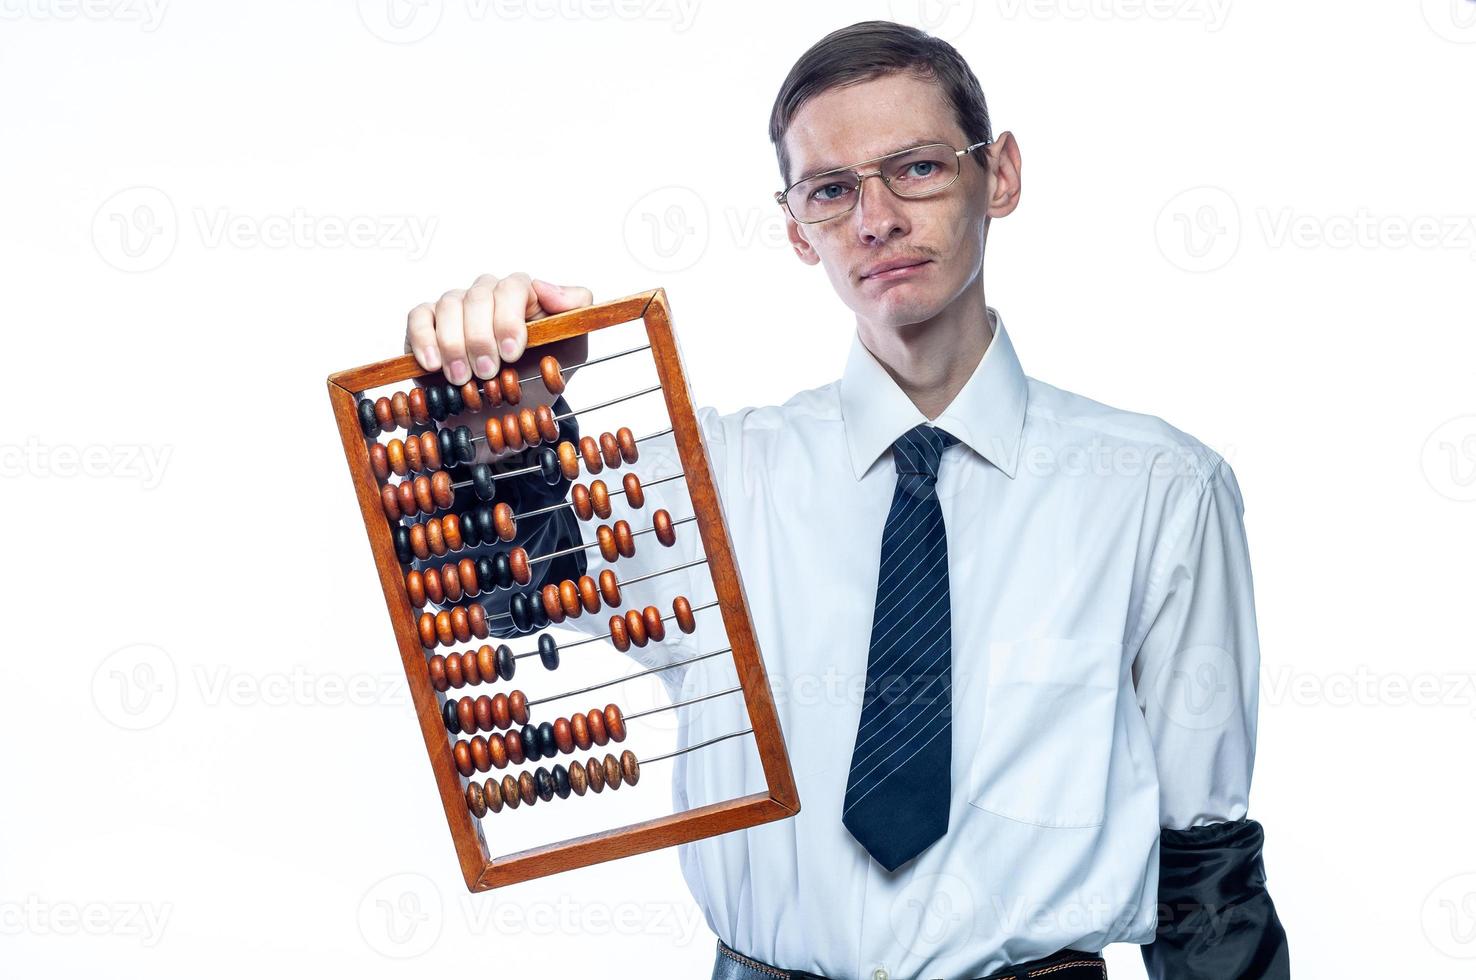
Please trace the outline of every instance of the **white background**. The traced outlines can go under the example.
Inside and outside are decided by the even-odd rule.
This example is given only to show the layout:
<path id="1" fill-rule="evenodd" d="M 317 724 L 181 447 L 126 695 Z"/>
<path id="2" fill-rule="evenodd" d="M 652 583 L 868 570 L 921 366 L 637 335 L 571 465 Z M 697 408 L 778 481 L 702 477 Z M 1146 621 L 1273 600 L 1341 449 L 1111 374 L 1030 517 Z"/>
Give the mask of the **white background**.
<path id="1" fill-rule="evenodd" d="M 791 258 L 770 195 L 779 182 L 765 127 L 772 99 L 794 58 L 828 30 L 871 16 L 918 22 L 957 44 L 983 81 L 998 131 L 1014 131 L 1024 153 L 1022 206 L 992 229 L 986 297 L 1004 316 L 1028 374 L 1116 406 L 1162 416 L 1228 456 L 1245 491 L 1263 650 L 1260 749 L 1250 812 L 1267 827 L 1266 866 L 1299 976 L 1469 976 L 1476 958 L 1476 869 L 1470 753 L 1476 718 L 1470 615 L 1476 545 L 1475 130 L 1470 123 L 1476 20 L 1472 0 L 1363 4 L 1210 0 L 827 4 L 430 0 L 325 4 L 0 0 L 0 283 L 5 336 L 0 435 L 7 512 L 1 717 L 0 972 L 13 976 L 254 977 L 274 974 L 707 976 L 713 945 L 669 850 L 477 897 L 465 894 L 410 710 L 323 386 L 330 372 L 399 353 L 405 310 L 481 273 L 518 271 L 590 286 L 599 300 L 666 286 L 698 400 L 723 410 L 775 401 L 838 376 L 852 323 L 820 272 Z M 1109 949 L 1113 977 L 1142 977 L 1136 948 Z"/>

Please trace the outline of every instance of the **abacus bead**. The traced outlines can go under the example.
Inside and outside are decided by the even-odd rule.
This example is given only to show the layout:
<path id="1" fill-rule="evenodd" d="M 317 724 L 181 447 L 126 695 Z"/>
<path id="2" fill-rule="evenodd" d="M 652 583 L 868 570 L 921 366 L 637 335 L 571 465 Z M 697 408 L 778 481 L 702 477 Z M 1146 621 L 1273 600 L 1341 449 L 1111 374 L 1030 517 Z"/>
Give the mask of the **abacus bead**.
<path id="1" fill-rule="evenodd" d="M 604 715 L 597 709 L 591 709 L 586 715 L 586 719 L 594 745 L 603 746 L 609 741 L 609 734 L 606 728 Z"/>
<path id="2" fill-rule="evenodd" d="M 436 691 L 442 692 L 448 689 L 449 685 L 445 670 L 445 660 L 439 653 L 428 659 L 428 672 L 431 684 Z"/>
<path id="3" fill-rule="evenodd" d="M 466 797 L 469 809 L 478 818 L 485 816 L 487 812 L 487 807 L 481 786 L 474 781 L 468 784 L 466 791 Z"/>
<path id="4" fill-rule="evenodd" d="M 558 360 L 549 354 L 540 359 L 540 372 L 545 388 L 550 394 L 557 395 L 563 392 L 565 385 Z"/>
<path id="5" fill-rule="evenodd" d="M 622 781 L 622 772 L 620 764 L 614 755 L 607 753 L 604 758 L 603 765 L 606 783 L 613 789 L 618 789 Z"/>
<path id="6" fill-rule="evenodd" d="M 459 457 L 452 429 L 448 428 L 439 429 L 436 434 L 440 452 L 447 466 L 455 465 Z"/>
<path id="7" fill-rule="evenodd" d="M 630 643 L 626 628 L 626 623 L 624 617 L 618 613 L 610 617 L 610 638 L 612 643 L 619 652 L 627 652 L 630 648 Z"/>
<path id="8" fill-rule="evenodd" d="M 520 400 L 521 394 L 520 380 L 517 371 L 510 367 L 506 367 L 499 374 L 499 386 L 503 399 L 510 404 L 516 404 Z"/>
<path id="9" fill-rule="evenodd" d="M 456 708 L 456 701 L 448 700 L 443 705 L 441 713 L 444 725 L 451 734 L 459 734 L 462 730 Z"/>
<path id="10" fill-rule="evenodd" d="M 463 659 L 455 653 L 447 655 L 444 659 L 444 668 L 450 687 L 458 689 L 464 686 L 466 682 Z"/>
<path id="11" fill-rule="evenodd" d="M 505 737 L 500 732 L 487 736 L 488 749 L 490 760 L 493 767 L 500 770 L 506 767 L 508 760 L 508 755 Z"/>
<path id="12" fill-rule="evenodd" d="M 537 734 L 539 741 L 539 750 L 542 756 L 552 757 L 559 751 L 552 723 L 545 721 L 537 726 Z"/>
<path id="13" fill-rule="evenodd" d="M 631 610 L 626 613 L 626 629 L 632 644 L 639 648 L 645 647 L 648 639 L 643 618 L 640 612 L 636 610 Z"/>
<path id="14" fill-rule="evenodd" d="M 440 531 L 440 521 L 432 519 L 417 525 L 423 531 L 426 547 L 429 552 L 438 556 L 446 554 L 445 543 Z"/>
<path id="15" fill-rule="evenodd" d="M 600 596 L 598 587 L 594 579 L 586 574 L 579 578 L 577 583 L 580 600 L 585 610 L 592 613 L 600 609 Z"/>
<path id="16" fill-rule="evenodd" d="M 516 526 L 513 516 L 512 508 L 505 502 L 500 502 L 495 505 L 493 513 L 494 526 L 500 539 L 505 542 L 513 540 L 516 535 Z"/>
<path id="17" fill-rule="evenodd" d="M 460 518 L 454 514 L 443 515 L 440 521 L 442 538 L 449 551 L 458 551 L 463 548 L 464 542 L 461 532 Z"/>
<path id="18" fill-rule="evenodd" d="M 683 596 L 677 596 L 673 603 L 673 607 L 677 624 L 683 633 L 689 634 L 694 632 L 696 627 L 694 613 L 689 600 Z"/>
<path id="19" fill-rule="evenodd" d="M 597 542 L 602 556 L 607 562 L 613 562 L 617 560 L 619 553 L 613 530 L 607 525 L 599 525 L 596 529 Z"/>
<path id="20" fill-rule="evenodd" d="M 664 509 L 657 509 L 652 516 L 653 525 L 657 539 L 664 546 L 671 547 L 675 541 L 675 532 L 671 517 L 668 511 Z"/>
<path id="21" fill-rule="evenodd" d="M 407 515 L 413 516 L 421 512 L 430 510 L 433 506 L 430 490 L 430 483 L 429 478 L 422 475 L 407 481 L 402 481 L 399 485 L 401 507 Z"/>
<path id="22" fill-rule="evenodd" d="M 617 520 L 613 527 L 617 549 L 622 557 L 632 557 L 635 552 L 635 544 L 632 531 L 628 522 L 624 520 Z M 658 511 L 658 515 L 665 511 Z"/>
<path id="23" fill-rule="evenodd" d="M 562 799 L 567 799 L 571 791 L 571 783 L 568 771 L 562 764 L 556 764 L 551 771 L 555 793 Z"/>
<path id="24" fill-rule="evenodd" d="M 505 451 L 507 447 L 500 418 L 496 416 L 492 416 L 486 419 L 484 428 L 487 445 L 494 455 L 499 455 Z"/>
<path id="25" fill-rule="evenodd" d="M 582 750 L 587 750 L 593 744 L 587 718 L 584 714 L 575 712 L 569 720 L 571 736 L 575 745 Z"/>
<path id="26" fill-rule="evenodd" d="M 382 429 L 389 430 L 395 428 L 392 406 L 388 398 L 380 397 L 374 405 L 376 420 Z"/>
<path id="27" fill-rule="evenodd" d="M 491 813 L 499 813 L 503 808 L 504 802 L 499 781 L 494 778 L 488 778 L 485 782 L 483 791 L 486 804 Z"/>
<path id="28" fill-rule="evenodd" d="M 414 557 L 424 560 L 430 556 L 429 540 L 424 523 L 414 523 L 405 530 L 409 545 Z"/>
<path id="29" fill-rule="evenodd" d="M 560 596 L 559 586 L 552 583 L 544 585 L 541 591 L 542 605 L 551 622 L 556 624 L 564 622 L 565 617 Z"/>
<path id="30" fill-rule="evenodd" d="M 484 639 L 489 636 L 486 611 L 480 604 L 472 604 L 468 609 L 466 616 L 471 636 Z"/>
<path id="31" fill-rule="evenodd" d="M 431 613 L 423 613 L 418 620 L 418 628 L 423 648 L 435 648 L 438 639 L 436 618 Z"/>
<path id="32" fill-rule="evenodd" d="M 464 405 L 459 387 L 448 382 L 443 389 L 448 415 L 457 415 L 464 411 Z"/>
<path id="33" fill-rule="evenodd" d="M 521 547 L 515 547 L 508 552 L 509 567 L 514 581 L 521 585 L 529 584 L 531 576 L 527 552 Z"/>
<path id="34" fill-rule="evenodd" d="M 507 729 L 511 724 L 511 718 L 507 693 L 499 692 L 489 699 L 490 707 L 490 714 L 488 728 Z"/>
<path id="35" fill-rule="evenodd" d="M 447 564 L 440 569 L 443 590 L 448 601 L 458 601 L 462 596 L 462 590 L 460 580 L 459 570 L 455 564 Z"/>
<path id="36" fill-rule="evenodd" d="M 584 766 L 590 787 L 595 793 L 601 792 L 605 785 L 604 772 L 603 767 L 596 757 L 591 756 Z"/>
<path id="37" fill-rule="evenodd" d="M 453 443 L 455 447 L 457 460 L 463 463 L 472 461 L 475 457 L 475 450 L 471 442 L 471 436 L 470 429 L 464 425 L 460 425 L 453 430 Z"/>
<path id="38" fill-rule="evenodd" d="M 579 442 L 579 449 L 587 470 L 591 474 L 596 474 L 602 471 L 603 466 L 598 445 L 591 436 L 583 436 Z"/>
<path id="39" fill-rule="evenodd" d="M 462 607 L 456 607 L 451 610 L 449 619 L 455 640 L 461 642 L 468 642 L 472 637 L 467 609 Z M 447 646 L 452 644 L 448 641 Z"/>
<path id="40" fill-rule="evenodd" d="M 423 588 L 430 602 L 438 604 L 444 602 L 445 594 L 439 569 L 431 567 L 425 569 L 422 575 Z"/>
<path id="41" fill-rule="evenodd" d="M 443 390 L 439 384 L 431 384 L 423 389 L 427 411 L 431 419 L 438 422 L 442 421 L 446 416 L 446 408 Z"/>
<path id="42" fill-rule="evenodd" d="M 535 789 L 534 778 L 529 772 L 525 771 L 520 774 L 518 782 L 520 792 L 523 802 L 533 805 L 537 798 L 536 787 Z"/>
<path id="43" fill-rule="evenodd" d="M 436 506 L 443 508 L 450 507 L 454 501 L 454 493 L 452 489 L 452 479 L 447 471 L 441 470 L 432 475 L 430 482 L 433 498 Z M 423 508 L 428 512 L 433 509 L 427 506 Z"/>
<path id="44" fill-rule="evenodd" d="M 436 434 L 432 431 L 427 431 L 419 435 L 420 453 L 423 464 L 423 469 L 427 471 L 434 471 L 442 468 L 442 459 Z"/>
<path id="45" fill-rule="evenodd" d="M 399 503 L 398 485 L 387 484 L 382 487 L 380 492 L 382 508 L 387 518 L 391 521 L 397 521 L 404 515 Z"/>
<path id="46" fill-rule="evenodd" d="M 576 796 L 584 796 L 588 788 L 588 778 L 583 764 L 577 760 L 570 763 L 568 769 L 568 781 L 571 789 Z"/>
<path id="47" fill-rule="evenodd" d="M 468 596 L 475 596 L 480 592 L 479 579 L 475 561 L 469 558 L 463 558 L 457 564 L 458 575 L 462 589 Z"/>
<path id="48" fill-rule="evenodd" d="M 505 644 L 499 644 L 495 653 L 495 671 L 497 676 L 504 680 L 510 680 L 514 675 L 516 668 L 516 659 L 510 648 Z"/>
<path id="49" fill-rule="evenodd" d="M 631 785 L 637 784 L 640 774 L 639 762 L 633 752 L 628 749 L 623 751 L 620 757 L 622 772 L 625 781 Z"/>
<path id="50" fill-rule="evenodd" d="M 554 795 L 553 779 L 545 767 L 539 766 L 534 773 L 535 789 L 540 799 L 547 801 L 552 799 Z"/>
<path id="51" fill-rule="evenodd" d="M 627 503 L 631 508 L 640 509 L 644 503 L 644 494 L 637 474 L 633 472 L 627 472 L 623 477 L 622 481 Z"/>
<path id="52" fill-rule="evenodd" d="M 470 752 L 473 762 L 478 772 L 488 772 L 491 768 L 491 758 L 489 749 L 486 739 L 480 735 L 476 735 L 470 741 Z"/>
<path id="53" fill-rule="evenodd" d="M 470 749 L 467 742 L 458 740 L 453 747 L 453 759 L 459 773 L 464 777 L 470 777 L 475 770 L 472 760 Z"/>
<path id="54" fill-rule="evenodd" d="M 534 411 L 524 406 L 517 414 L 520 434 L 523 440 L 530 446 L 538 446 L 542 440 L 542 435 Z"/>
<path id="55" fill-rule="evenodd" d="M 481 683 L 482 679 L 478 665 L 475 652 L 471 651 L 466 651 L 458 655 L 454 653 L 449 655 L 458 658 L 461 662 L 463 674 L 469 684 L 475 685 Z"/>
<path id="56" fill-rule="evenodd" d="M 526 724 L 518 731 L 522 749 L 528 761 L 538 761 L 542 755 L 537 729 L 530 724 Z"/>
<path id="57" fill-rule="evenodd" d="M 498 380 L 496 377 L 484 380 L 481 387 L 484 403 L 487 408 L 495 408 L 500 406 L 503 400 Z"/>
<path id="58" fill-rule="evenodd" d="M 479 730 L 486 731 L 492 731 L 496 727 L 502 727 L 494 725 L 495 718 L 492 699 L 484 694 L 478 697 L 473 704 L 476 722 Z"/>
<path id="59" fill-rule="evenodd" d="M 397 524 L 392 527 L 392 535 L 398 560 L 404 564 L 410 564 L 415 557 L 411 544 L 409 529 L 403 525 Z"/>
<path id="60" fill-rule="evenodd" d="M 519 450 L 524 449 L 524 442 L 517 414 L 513 413 L 507 413 L 502 418 L 503 440 L 510 449 Z"/>
<path id="61" fill-rule="evenodd" d="M 509 760 L 513 765 L 522 764 L 526 758 L 525 751 L 520 732 L 515 730 L 504 732 L 504 743 L 507 750 Z"/>
<path id="62" fill-rule="evenodd" d="M 561 469 L 564 476 L 569 479 L 576 479 L 579 474 L 579 454 L 574 444 L 568 440 L 558 443 L 557 451 Z"/>
<path id="63" fill-rule="evenodd" d="M 484 644 L 478 648 L 475 655 L 479 676 L 486 682 L 490 682 L 499 675 L 498 667 L 495 654 L 492 647 Z"/>
<path id="64" fill-rule="evenodd" d="M 494 573 L 494 580 L 497 588 L 511 588 L 514 582 L 512 570 L 507 552 L 497 552 L 491 560 Z"/>
<path id="65" fill-rule="evenodd" d="M 527 595 L 520 593 L 515 593 L 511 598 L 509 604 L 509 613 L 514 625 L 519 632 L 528 632 L 532 627 L 532 621 L 530 605 Z"/>
<path id="66" fill-rule="evenodd" d="M 518 779 L 510 774 L 502 778 L 501 793 L 505 804 L 511 808 L 515 808 L 521 803 L 520 784 Z"/>
<path id="67" fill-rule="evenodd" d="M 549 625 L 549 620 L 544 610 L 542 602 L 538 601 L 539 596 L 535 593 L 530 598 L 530 608 L 532 615 L 532 620 L 533 628 L 539 630 L 546 629 Z"/>
<path id="68" fill-rule="evenodd" d="M 406 587 L 411 604 L 418 609 L 426 604 L 426 595 L 424 587 L 423 576 L 420 571 L 411 569 L 406 575 Z"/>
<path id="69" fill-rule="evenodd" d="M 362 432 L 369 438 L 373 438 L 379 435 L 381 431 L 374 409 L 374 403 L 368 399 L 362 397 L 357 404 L 358 417 Z"/>
<path id="70" fill-rule="evenodd" d="M 440 645 L 451 646 L 456 638 L 452 628 L 452 622 L 450 613 L 444 610 L 436 612 L 433 618 L 435 636 Z"/>
<path id="71" fill-rule="evenodd" d="M 457 702 L 457 717 L 463 731 L 474 732 L 478 729 L 473 699 L 469 696 L 463 696 Z"/>
<path id="72" fill-rule="evenodd" d="M 609 494 L 607 486 L 603 480 L 596 479 L 592 481 L 589 488 L 591 503 L 595 514 L 602 519 L 610 518 L 612 511 Z"/>
<path id="73" fill-rule="evenodd" d="M 415 387 L 410 390 L 407 397 L 412 419 L 417 424 L 424 425 L 430 422 L 430 418 L 424 392 L 421 388 Z"/>
<path id="74" fill-rule="evenodd" d="M 576 583 L 571 580 L 565 580 L 560 583 L 559 590 L 563 610 L 570 618 L 577 618 L 583 613 Z"/>
<path id="75" fill-rule="evenodd" d="M 612 703 L 607 705 L 604 711 L 606 726 L 611 739 L 616 742 L 620 742 L 624 740 L 626 733 L 626 728 L 622 712 L 617 705 Z"/>
<path id="76" fill-rule="evenodd" d="M 404 462 L 408 472 L 420 472 L 425 464 L 421 450 L 421 440 L 412 433 L 406 439 L 403 444 Z"/>
<path id="77" fill-rule="evenodd" d="M 481 543 L 485 538 L 490 542 L 490 535 L 484 531 L 479 515 L 484 508 L 487 513 L 488 523 L 490 527 L 490 507 L 484 504 L 479 504 L 464 512 L 460 519 L 460 531 L 468 547 L 474 547 Z"/>
<path id="78" fill-rule="evenodd" d="M 639 456 L 637 443 L 632 431 L 627 427 L 621 427 L 615 434 L 617 445 L 625 462 L 636 462 Z"/>
<path id="79" fill-rule="evenodd" d="M 556 746 L 559 752 L 564 753 L 572 752 L 574 747 L 571 724 L 567 718 L 559 717 L 553 724 L 553 734 Z"/>
<path id="80" fill-rule="evenodd" d="M 514 690 L 509 696 L 509 711 L 512 721 L 517 724 L 527 724 L 530 719 L 526 694 L 520 690 Z"/>
<path id="81" fill-rule="evenodd" d="M 461 385 L 460 394 L 466 410 L 470 412 L 476 412 L 482 410 L 483 402 L 478 383 L 475 378 Z"/>
<path id="82" fill-rule="evenodd" d="M 539 405 L 533 413 L 538 434 L 542 442 L 553 442 L 559 438 L 559 429 L 558 424 L 554 417 L 552 410 L 548 405 Z"/>
<path id="83" fill-rule="evenodd" d="M 369 453 L 371 468 L 377 478 L 381 483 L 385 481 L 393 470 L 388 450 L 384 444 L 374 442 L 369 445 Z M 402 457 L 401 464 L 404 462 Z"/>
<path id="84" fill-rule="evenodd" d="M 619 467 L 622 461 L 618 443 L 613 434 L 605 432 L 600 435 L 600 447 L 604 463 L 611 468 Z"/>
<path id="85" fill-rule="evenodd" d="M 583 484 L 571 484 L 571 500 L 576 516 L 583 521 L 589 521 L 593 515 L 593 510 L 590 492 Z"/>
<path id="86" fill-rule="evenodd" d="M 538 461 L 542 477 L 547 485 L 554 486 L 558 484 L 562 478 L 557 454 L 549 446 L 544 446 L 539 450 Z"/>
<path id="87" fill-rule="evenodd" d="M 660 643 L 665 637 L 666 632 L 662 615 L 659 609 L 653 605 L 648 605 L 643 611 L 643 619 L 646 631 L 651 641 Z"/>
<path id="88" fill-rule="evenodd" d="M 397 428 L 409 428 L 411 424 L 408 399 L 403 391 L 397 391 L 391 395 L 389 401 L 391 410 L 392 420 Z"/>
<path id="89" fill-rule="evenodd" d="M 559 666 L 560 660 L 559 651 L 556 639 L 549 633 L 542 633 L 538 639 L 538 649 L 540 661 L 546 670 L 556 670 Z"/>

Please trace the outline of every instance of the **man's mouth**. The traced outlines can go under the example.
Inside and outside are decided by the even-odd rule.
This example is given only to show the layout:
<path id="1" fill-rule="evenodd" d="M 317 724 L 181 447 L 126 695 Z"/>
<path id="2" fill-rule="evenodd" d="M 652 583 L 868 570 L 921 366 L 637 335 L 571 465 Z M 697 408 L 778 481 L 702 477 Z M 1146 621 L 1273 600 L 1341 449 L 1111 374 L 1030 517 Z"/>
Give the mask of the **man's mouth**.
<path id="1" fill-rule="evenodd" d="M 872 279 L 885 280 L 903 278 L 914 273 L 931 260 L 925 259 L 912 259 L 908 260 L 897 260 L 881 263 L 869 269 L 860 277 L 864 280 Z"/>

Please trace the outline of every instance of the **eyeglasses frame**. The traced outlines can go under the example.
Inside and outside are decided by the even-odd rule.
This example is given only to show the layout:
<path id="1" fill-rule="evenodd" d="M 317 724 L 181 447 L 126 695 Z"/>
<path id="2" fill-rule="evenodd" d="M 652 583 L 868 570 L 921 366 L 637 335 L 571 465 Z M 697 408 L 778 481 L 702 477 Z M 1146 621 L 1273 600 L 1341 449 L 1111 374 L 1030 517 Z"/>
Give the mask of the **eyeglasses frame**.
<path id="1" fill-rule="evenodd" d="M 962 172 L 961 157 L 979 148 L 993 143 L 992 136 L 962 149 L 954 149 L 951 144 L 944 142 L 925 143 L 884 154 L 846 166 L 831 169 L 799 178 L 783 190 L 774 194 L 775 201 L 782 206 L 792 219 L 801 224 L 817 224 L 850 214 L 860 203 L 864 188 L 864 181 L 869 177 L 879 177 L 891 193 L 903 200 L 915 200 L 927 198 L 946 189 L 956 182 Z M 942 146 L 954 151 L 955 160 L 959 163 L 951 180 L 922 195 L 911 197 L 897 193 L 892 187 L 889 179 L 879 167 L 875 172 L 863 173 L 858 169 L 862 166 L 932 146 Z M 788 202 L 788 194 L 797 185 L 814 179 L 844 173 L 854 173 L 857 178 L 857 200 L 846 211 L 811 221 L 805 221 L 795 216 Z"/>

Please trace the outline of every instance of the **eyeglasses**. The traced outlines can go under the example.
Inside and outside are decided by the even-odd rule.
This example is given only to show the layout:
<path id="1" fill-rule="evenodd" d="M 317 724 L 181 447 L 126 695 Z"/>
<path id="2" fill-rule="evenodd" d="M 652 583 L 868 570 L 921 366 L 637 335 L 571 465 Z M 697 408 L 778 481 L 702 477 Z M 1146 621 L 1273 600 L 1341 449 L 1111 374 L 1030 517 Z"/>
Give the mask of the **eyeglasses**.
<path id="1" fill-rule="evenodd" d="M 898 198 L 913 199 L 930 196 L 948 187 L 958 179 L 961 169 L 961 157 L 991 143 L 993 139 L 986 139 L 961 149 L 942 143 L 928 144 L 900 151 L 800 179 L 781 192 L 776 192 L 775 198 L 798 223 L 813 224 L 839 217 L 853 210 L 860 198 L 863 180 L 876 175 Z M 857 168 L 872 163 L 879 164 L 876 171 L 863 174 Z"/>

